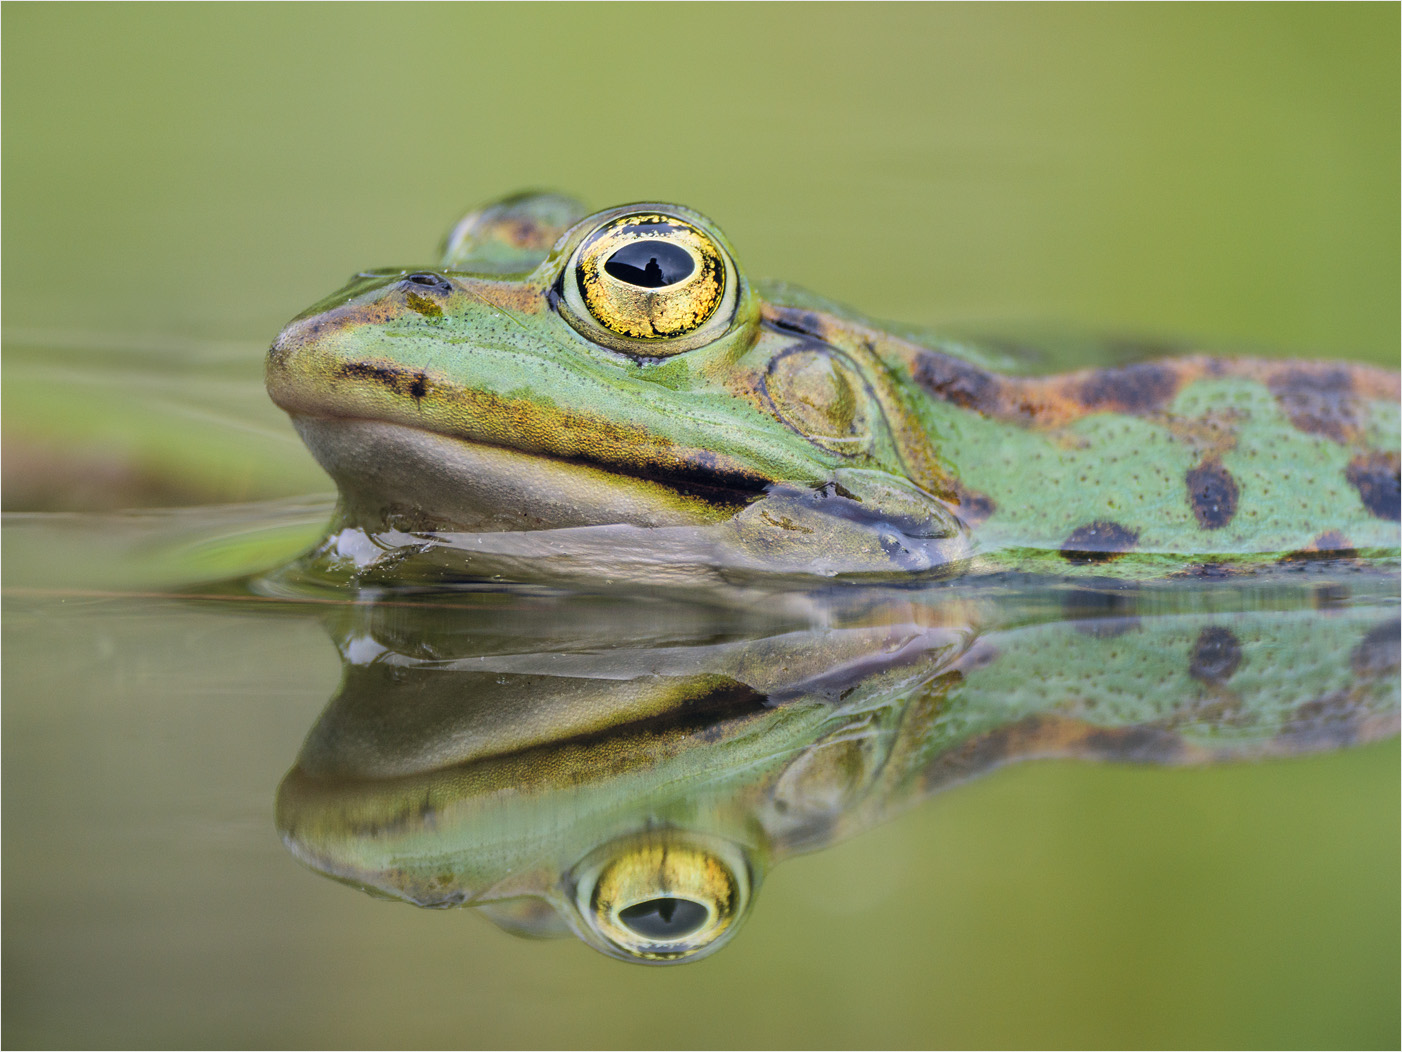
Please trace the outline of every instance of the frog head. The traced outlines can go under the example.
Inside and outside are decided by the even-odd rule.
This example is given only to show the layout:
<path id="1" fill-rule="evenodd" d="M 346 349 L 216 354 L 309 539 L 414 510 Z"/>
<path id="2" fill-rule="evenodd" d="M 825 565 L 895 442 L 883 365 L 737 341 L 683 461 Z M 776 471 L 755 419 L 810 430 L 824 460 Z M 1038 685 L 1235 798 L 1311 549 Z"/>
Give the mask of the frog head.
<path id="1" fill-rule="evenodd" d="M 534 193 L 469 214 L 452 230 L 438 267 L 368 271 L 288 324 L 267 355 L 267 387 L 341 491 L 341 527 L 380 537 L 499 533 L 601 527 L 667 532 L 700 558 L 732 566 L 822 574 L 903 572 L 949 565 L 961 557 L 964 531 L 947 503 L 946 477 L 899 386 L 869 347 L 843 346 L 786 328 L 770 318 L 725 237 L 708 218 L 675 204 L 635 203 L 588 215 L 566 198 Z"/>

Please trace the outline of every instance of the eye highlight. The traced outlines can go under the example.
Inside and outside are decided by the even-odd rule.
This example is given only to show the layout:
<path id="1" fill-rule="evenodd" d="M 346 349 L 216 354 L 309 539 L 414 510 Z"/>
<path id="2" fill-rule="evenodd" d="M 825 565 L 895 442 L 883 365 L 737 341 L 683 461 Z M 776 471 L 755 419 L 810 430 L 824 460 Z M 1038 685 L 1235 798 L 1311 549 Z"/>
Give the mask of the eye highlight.
<path id="1" fill-rule="evenodd" d="M 690 221 L 657 209 L 641 209 L 609 219 L 583 239 L 570 259 L 564 282 L 565 316 L 578 331 L 597 342 L 634 354 L 663 357 L 699 346 L 723 332 L 734 312 L 736 282 L 733 264 L 715 238 Z"/>

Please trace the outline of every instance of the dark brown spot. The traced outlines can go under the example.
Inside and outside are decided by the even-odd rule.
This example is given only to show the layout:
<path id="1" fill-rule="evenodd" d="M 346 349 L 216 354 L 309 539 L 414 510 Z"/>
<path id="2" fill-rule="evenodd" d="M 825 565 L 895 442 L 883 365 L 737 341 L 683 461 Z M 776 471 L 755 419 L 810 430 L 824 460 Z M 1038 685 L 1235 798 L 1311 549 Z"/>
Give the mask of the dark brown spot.
<path id="1" fill-rule="evenodd" d="M 1235 479 L 1216 459 L 1207 459 L 1194 468 L 1188 471 L 1185 477 L 1189 499 L 1201 529 L 1217 529 L 1226 525 L 1232 518 L 1237 510 L 1239 491 Z"/>
<path id="2" fill-rule="evenodd" d="M 429 385 L 426 376 L 421 372 L 415 374 L 414 378 L 410 386 L 410 394 L 416 401 L 421 399 L 427 394 Z"/>
<path id="3" fill-rule="evenodd" d="M 957 516 L 967 526 L 978 526 L 985 522 L 996 510 L 996 503 L 988 496 L 955 483 L 954 496 L 957 503 Z"/>
<path id="4" fill-rule="evenodd" d="M 1322 435 L 1340 443 L 1349 441 L 1358 429 L 1357 408 L 1351 375 L 1347 370 L 1339 367 L 1324 366 L 1311 368 L 1293 367 L 1278 372 L 1269 380 L 1269 388 L 1294 426 L 1303 432 Z"/>
<path id="5" fill-rule="evenodd" d="M 1088 408 L 1134 414 L 1145 414 L 1159 409 L 1173 397 L 1177 390 L 1178 378 L 1172 369 L 1157 363 L 1141 363 L 1122 367 L 1100 370 L 1090 374 L 1080 385 L 1079 396 Z"/>
<path id="6" fill-rule="evenodd" d="M 933 352 L 920 355 L 914 367 L 915 380 L 934 397 L 963 408 L 969 408 L 991 413 L 996 409 L 999 398 L 999 381 L 993 374 L 949 356 Z"/>
<path id="7" fill-rule="evenodd" d="M 1351 668 L 1357 676 L 1368 678 L 1376 678 L 1396 672 L 1402 664 L 1402 620 L 1394 619 L 1373 628 L 1352 652 L 1350 659 Z"/>
<path id="8" fill-rule="evenodd" d="M 1189 670 L 1190 675 L 1201 682 L 1209 684 L 1219 684 L 1229 679 L 1240 665 L 1242 654 L 1240 643 L 1229 629 L 1219 626 L 1212 626 L 1202 630 L 1194 644 L 1191 655 Z"/>
<path id="9" fill-rule="evenodd" d="M 1132 549 L 1138 542 L 1138 533 L 1112 521 L 1096 521 L 1075 528 L 1061 546 L 1061 555 L 1070 562 L 1081 564 L 1108 561 Z"/>
<path id="10" fill-rule="evenodd" d="M 1399 521 L 1399 458 L 1397 453 L 1376 453 L 1353 457 L 1345 472 L 1348 481 L 1356 490 L 1369 513 L 1381 519 Z"/>

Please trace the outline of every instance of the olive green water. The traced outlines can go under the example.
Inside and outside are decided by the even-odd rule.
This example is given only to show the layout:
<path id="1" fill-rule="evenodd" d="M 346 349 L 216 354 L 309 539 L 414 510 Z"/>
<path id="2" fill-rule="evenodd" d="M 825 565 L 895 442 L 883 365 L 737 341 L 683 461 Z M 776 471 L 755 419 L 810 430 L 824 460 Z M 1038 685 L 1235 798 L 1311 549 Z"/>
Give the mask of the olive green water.
<path id="1" fill-rule="evenodd" d="M 253 500 L 323 491 L 321 475 L 257 387 L 260 353 L 282 322 L 359 268 L 431 260 L 436 240 L 464 207 L 522 186 L 558 186 L 600 206 L 636 198 L 684 201 L 717 219 L 753 273 L 784 278 L 907 322 L 1029 322 L 1201 337 L 1211 343 L 1398 364 L 1398 10 L 1392 6 L 1188 8 L 90 7 L 7 7 L 3 13 L 5 483 L 24 478 L 27 506 Z M 210 518 L 7 518 L 4 540 L 4 1041 L 21 1045 L 923 1046 L 1086 1045 L 1396 1046 L 1398 1039 L 1399 808 L 1396 741 L 1283 762 L 1178 770 L 1057 763 L 1024 764 L 957 788 L 854 840 L 777 866 L 737 941 L 708 961 L 663 971 L 616 964 L 576 942 L 518 941 L 469 911 L 421 911 L 373 900 L 301 869 L 280 844 L 272 815 L 278 785 L 341 675 L 335 651 L 316 619 L 245 601 L 172 601 L 155 594 L 188 578 L 255 568 L 262 552 L 286 550 L 320 512 L 262 510 L 268 545 L 209 546 Z"/>

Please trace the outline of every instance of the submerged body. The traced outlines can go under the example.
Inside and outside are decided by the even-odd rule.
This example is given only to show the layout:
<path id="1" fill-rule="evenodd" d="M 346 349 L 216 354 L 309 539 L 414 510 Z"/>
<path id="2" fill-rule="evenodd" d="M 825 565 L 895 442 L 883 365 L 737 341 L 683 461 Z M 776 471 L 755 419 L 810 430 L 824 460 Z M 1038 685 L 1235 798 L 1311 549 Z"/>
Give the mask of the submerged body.
<path id="1" fill-rule="evenodd" d="M 322 572 L 382 581 L 405 575 L 416 561 L 508 577 L 537 570 L 658 577 L 684 566 L 778 575 L 896 575 L 1010 570 L 1147 578 L 1176 573 L 1216 576 L 1326 553 L 1390 562 L 1398 555 L 1398 374 L 1364 365 L 1188 355 L 1035 376 L 1026 361 L 954 340 L 888 331 L 801 291 L 750 283 L 710 221 L 676 205 L 632 205 L 588 216 L 571 200 L 548 195 L 517 197 L 468 216 L 452 234 L 438 269 L 368 273 L 289 324 L 268 353 L 267 387 L 342 491 L 340 521 L 309 564 Z"/>

